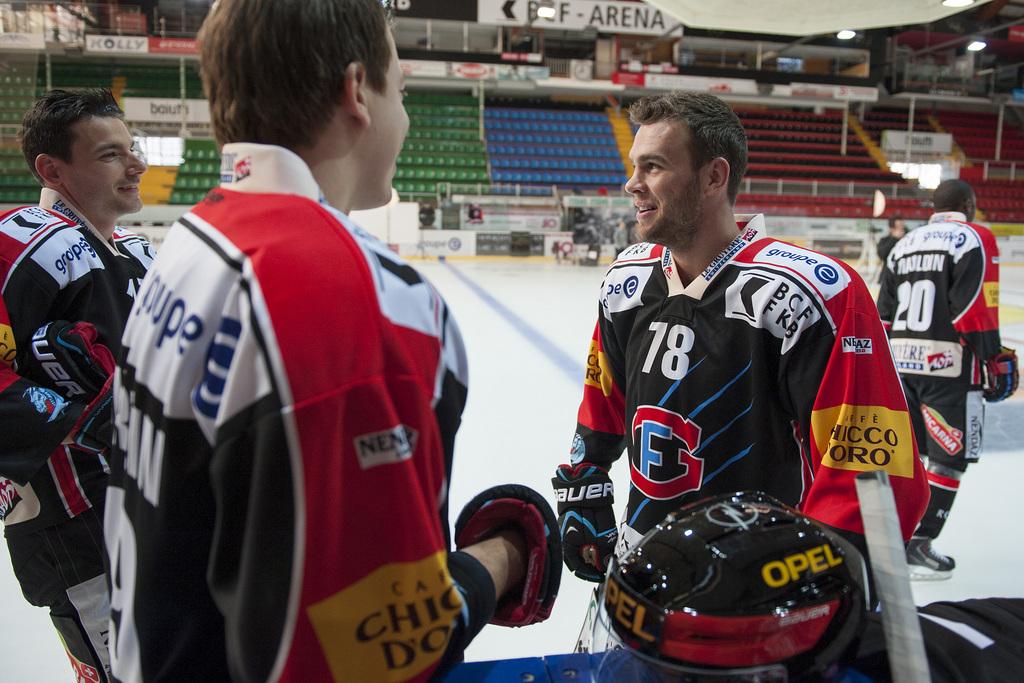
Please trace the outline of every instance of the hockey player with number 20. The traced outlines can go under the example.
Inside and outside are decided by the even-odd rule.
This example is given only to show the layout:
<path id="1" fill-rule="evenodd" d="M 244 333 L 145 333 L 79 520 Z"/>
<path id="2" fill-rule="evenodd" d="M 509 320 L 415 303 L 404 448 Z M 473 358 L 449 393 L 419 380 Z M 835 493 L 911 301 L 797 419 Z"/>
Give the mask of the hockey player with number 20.
<path id="1" fill-rule="evenodd" d="M 763 490 L 839 532 L 866 551 L 853 481 L 856 473 L 883 468 L 892 478 L 902 530 L 908 538 L 920 519 L 929 492 L 918 460 L 906 404 L 875 306 L 861 278 L 845 264 L 813 251 L 765 237 L 762 217 L 734 217 L 732 209 L 746 164 L 746 138 L 738 118 L 721 100 L 708 94 L 674 93 L 640 100 L 630 109 L 633 122 L 640 125 L 630 153 L 636 168 L 625 187 L 637 209 L 637 232 L 642 242 L 624 251 L 607 272 L 602 287 L 570 462 L 558 467 L 554 478 L 565 564 L 581 578 L 599 582 L 617 545 L 621 556 L 672 509 L 703 496 L 744 489 Z M 609 468 L 626 449 L 631 481 L 624 519 L 616 525 Z"/>
<path id="2" fill-rule="evenodd" d="M 981 457 L 985 402 L 1003 401 L 1015 392 L 1018 382 L 1017 353 L 1002 345 L 999 327 L 999 253 L 994 234 L 987 227 L 973 222 L 976 204 L 973 189 L 963 180 L 951 179 L 940 183 L 933 195 L 935 210 L 928 223 L 913 230 L 892 248 L 883 269 L 877 308 L 889 334 L 894 357 L 905 386 L 920 452 L 927 457 L 927 475 L 932 494 L 926 514 L 907 547 L 907 558 L 912 578 L 926 580 L 949 579 L 956 561 L 931 547 L 947 520 L 965 470 Z"/>

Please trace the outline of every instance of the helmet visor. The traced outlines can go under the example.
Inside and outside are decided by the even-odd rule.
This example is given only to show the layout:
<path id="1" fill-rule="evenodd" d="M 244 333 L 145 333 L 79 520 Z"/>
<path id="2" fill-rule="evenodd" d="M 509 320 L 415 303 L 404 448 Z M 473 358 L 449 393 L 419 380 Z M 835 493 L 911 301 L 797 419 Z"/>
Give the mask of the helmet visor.
<path id="1" fill-rule="evenodd" d="M 611 624 L 604 600 L 604 585 L 598 593 L 598 609 L 594 623 L 590 646 L 595 660 L 593 668 L 596 672 L 594 679 L 596 683 L 721 683 L 726 681 L 740 683 L 787 683 L 788 677 L 786 667 L 780 664 L 773 664 L 735 668 L 708 668 L 689 665 L 652 656 L 634 649 L 621 638 Z"/>

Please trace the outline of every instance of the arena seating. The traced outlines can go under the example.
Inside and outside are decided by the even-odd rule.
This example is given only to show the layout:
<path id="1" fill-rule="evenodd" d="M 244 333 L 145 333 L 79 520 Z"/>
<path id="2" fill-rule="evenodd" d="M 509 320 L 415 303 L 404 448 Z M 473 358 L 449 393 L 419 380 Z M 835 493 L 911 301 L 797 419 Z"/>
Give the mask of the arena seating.
<path id="1" fill-rule="evenodd" d="M 0 147 L 0 203 L 20 204 L 25 203 L 37 203 L 39 196 L 40 186 L 29 170 L 14 136 L 20 127 L 20 123 L 25 112 L 32 104 L 34 93 L 34 77 L 14 72 L 0 76 L 0 128 L 8 141 Z"/>
<path id="2" fill-rule="evenodd" d="M 606 111 L 566 102 L 504 98 L 489 99 L 482 116 L 479 99 L 468 95 L 417 92 L 406 97 L 411 129 L 398 160 L 394 184 L 404 199 L 436 195 L 439 183 L 450 184 L 455 192 L 534 195 L 549 195 L 556 190 L 618 193 L 627 176 Z M 846 155 L 841 153 L 842 113 L 828 111 L 821 113 L 760 108 L 737 110 L 748 136 L 749 155 L 747 177 L 756 182 L 752 192 L 740 194 L 737 210 L 796 216 L 870 218 L 871 202 L 862 185 L 905 185 L 898 175 L 881 170 L 853 132 L 848 132 Z M 179 97 L 180 89 L 178 66 L 116 65 L 55 60 L 51 71 L 53 86 L 70 88 L 108 86 L 125 96 Z M 219 182 L 220 160 L 213 140 L 188 139 L 170 200 L 171 204 L 194 204 Z M 970 156 L 991 157 L 994 151 L 995 114 L 938 112 L 938 118 Z M 0 203 L 36 202 L 39 185 L 27 170 L 15 144 L 0 147 Z M 1023 184 L 973 181 L 988 221 L 1024 221 Z M 16 127 L 33 96 L 45 87 L 41 76 L 7 75 L 0 79 L 0 123 Z M 861 126 L 878 141 L 882 129 L 906 129 L 907 110 L 876 107 L 865 112 Z M 918 199 L 889 199 L 886 216 L 896 213 L 912 219 L 925 219 L 931 210 Z M 1004 132 L 1003 158 L 1024 160 L 1024 135 L 1008 124 Z M 188 97 L 202 97 L 197 73 L 190 64 L 186 84 Z M 915 115 L 915 129 L 930 129 L 928 114 L 920 111 Z M 810 183 L 816 183 L 822 191 L 809 192 Z M 858 197 L 845 191 L 855 183 Z M 781 185 L 777 193 L 772 185 L 777 180 Z"/>
<path id="3" fill-rule="evenodd" d="M 479 103 L 477 99 L 467 95 L 428 93 L 408 93 L 405 103 L 410 120 L 410 129 L 397 163 L 394 187 L 406 199 L 411 195 L 435 195 L 438 182 L 458 184 L 472 184 L 487 192 L 489 180 L 484 146 L 480 138 Z"/>
<path id="4" fill-rule="evenodd" d="M 995 158 L 995 147 L 998 116 L 993 113 L 958 111 L 939 111 L 936 116 L 943 128 L 953 134 L 955 142 L 959 145 L 969 159 L 990 160 Z M 1024 161 L 1024 133 L 1007 118 L 1004 121 L 1000 156 L 1002 160 Z"/>
<path id="5" fill-rule="evenodd" d="M 871 218 L 873 205 L 872 196 L 844 196 L 785 194 L 741 193 L 738 197 L 736 207 L 737 213 L 764 213 L 779 216 L 833 217 L 837 218 Z M 925 220 L 931 213 L 931 208 L 926 200 L 909 198 L 888 198 L 883 218 L 898 214 L 906 219 Z"/>
<path id="6" fill-rule="evenodd" d="M 35 204 L 39 201 L 40 185 L 28 169 L 20 148 L 12 146 L 5 146 L 0 149 L 0 203 L 11 204 Z"/>
<path id="7" fill-rule="evenodd" d="M 219 184 L 220 156 L 214 140 L 185 139 L 183 155 L 186 161 L 180 166 L 170 200 L 170 204 L 193 204 L 201 200 L 209 190 Z"/>
<path id="8" fill-rule="evenodd" d="M 15 74 L 5 74 L 0 79 L 0 125 L 7 129 L 20 127 L 20 123 L 25 111 L 31 106 L 34 95 L 33 81 L 32 77 Z"/>
<path id="9" fill-rule="evenodd" d="M 117 97 L 179 98 L 181 94 L 179 69 L 178 65 L 155 66 L 127 64 L 100 64 L 81 61 L 62 61 L 54 60 L 51 67 L 51 87 L 69 89 L 88 87 L 110 87 Z M 188 63 L 186 67 L 186 97 L 191 98 L 203 98 L 203 94 L 198 72 L 194 64 Z M 44 91 L 46 86 L 45 75 L 41 70 L 36 82 L 38 92 Z"/>
<path id="10" fill-rule="evenodd" d="M 540 187 L 557 185 L 562 188 L 583 191 L 617 191 L 626 181 L 624 165 L 607 116 L 604 112 L 547 108 L 487 106 L 484 118 L 488 151 L 491 165 L 491 176 L 494 182 Z"/>
<path id="11" fill-rule="evenodd" d="M 880 107 L 873 107 L 865 112 L 860 119 L 861 125 L 874 141 L 880 145 L 883 130 L 891 130 L 906 131 L 908 125 L 909 109 L 903 109 Z M 927 113 L 917 109 L 914 114 L 914 131 L 932 132 L 933 130 Z"/>
<path id="12" fill-rule="evenodd" d="M 985 213 L 986 222 L 1007 222 L 1024 223 L 1024 181 L 990 179 L 988 180 L 969 180 L 975 191 L 979 208 Z"/>
<path id="13" fill-rule="evenodd" d="M 879 168 L 852 131 L 848 131 L 846 155 L 842 154 L 842 115 L 839 111 L 821 113 L 763 109 L 749 110 L 740 109 L 736 111 L 747 133 L 749 152 L 747 177 L 761 179 L 771 178 L 868 182 L 888 184 L 905 182 L 900 176 Z"/>

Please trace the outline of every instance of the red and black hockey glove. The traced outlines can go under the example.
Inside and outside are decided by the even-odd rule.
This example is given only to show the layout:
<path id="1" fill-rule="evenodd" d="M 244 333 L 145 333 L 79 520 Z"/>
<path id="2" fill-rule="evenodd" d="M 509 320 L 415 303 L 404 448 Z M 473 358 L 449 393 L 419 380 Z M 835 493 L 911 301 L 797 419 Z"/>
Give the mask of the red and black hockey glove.
<path id="1" fill-rule="evenodd" d="M 75 445 L 85 450 L 97 453 L 108 450 L 113 445 L 113 425 L 112 406 L 113 394 L 112 389 L 113 375 L 111 375 L 96 397 L 87 406 L 76 422 L 69 435 Z"/>
<path id="2" fill-rule="evenodd" d="M 552 482 L 556 494 L 558 518 L 565 564 L 577 577 L 594 582 L 603 582 L 606 568 L 614 552 L 617 539 L 617 527 L 613 507 L 613 486 L 606 470 L 594 464 L 584 462 L 576 465 L 560 465 Z"/>
<path id="3" fill-rule="evenodd" d="M 503 530 L 511 529 L 519 532 L 525 541 L 527 557 L 527 566 L 521 592 L 509 594 L 499 601 L 490 623 L 507 626 L 523 626 L 542 621 L 549 617 L 558 591 L 561 575 L 561 550 L 554 514 L 549 504 L 539 493 L 528 487 L 515 484 L 506 484 L 487 489 L 472 499 L 460 513 L 455 525 L 455 543 L 460 549 L 488 539 Z"/>
<path id="4" fill-rule="evenodd" d="M 112 378 L 115 365 L 113 355 L 107 347 L 99 342 L 96 328 L 88 322 L 53 321 L 42 326 L 34 333 L 30 351 L 23 356 L 18 366 L 19 374 L 42 386 L 53 389 L 76 401 L 87 403 L 86 408 L 74 426 L 70 435 L 75 444 L 86 450 L 98 452 L 110 447 L 112 438 Z"/>
<path id="5" fill-rule="evenodd" d="M 998 354 L 984 361 L 983 366 L 983 398 L 989 402 L 998 402 L 1010 397 L 1017 390 L 1019 378 L 1019 369 L 1017 357 L 1014 350 L 1004 346 Z"/>
<path id="6" fill-rule="evenodd" d="M 95 326 L 86 322 L 55 321 L 41 326 L 33 335 L 31 347 L 19 362 L 17 369 L 20 375 L 42 386 L 56 390 L 69 399 L 88 402 L 94 399 L 101 391 L 114 369 L 114 358 L 109 349 L 97 341 L 98 336 Z"/>

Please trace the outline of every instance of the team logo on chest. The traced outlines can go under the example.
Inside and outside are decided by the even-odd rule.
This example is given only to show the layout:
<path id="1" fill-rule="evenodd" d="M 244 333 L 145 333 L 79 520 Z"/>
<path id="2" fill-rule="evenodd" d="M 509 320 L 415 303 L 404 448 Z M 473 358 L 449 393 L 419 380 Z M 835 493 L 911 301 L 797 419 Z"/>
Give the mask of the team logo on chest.
<path id="1" fill-rule="evenodd" d="M 632 435 L 637 448 L 631 462 L 631 482 L 647 497 L 659 500 L 669 500 L 700 488 L 703 476 L 704 460 L 694 455 L 700 445 L 701 427 L 679 414 L 654 405 L 638 406 L 632 421 Z"/>
<path id="2" fill-rule="evenodd" d="M 822 317 L 816 300 L 810 293 L 797 286 L 794 281 L 766 270 L 748 269 L 740 273 L 727 289 L 725 297 L 725 318 L 741 320 L 753 327 L 766 330 L 782 341 L 781 353 L 785 353 L 797 343 L 805 330 L 815 325 Z"/>

